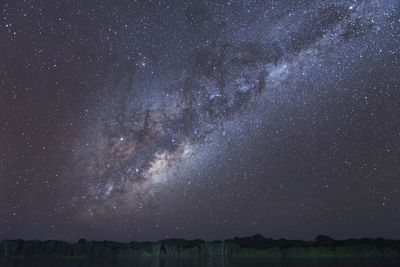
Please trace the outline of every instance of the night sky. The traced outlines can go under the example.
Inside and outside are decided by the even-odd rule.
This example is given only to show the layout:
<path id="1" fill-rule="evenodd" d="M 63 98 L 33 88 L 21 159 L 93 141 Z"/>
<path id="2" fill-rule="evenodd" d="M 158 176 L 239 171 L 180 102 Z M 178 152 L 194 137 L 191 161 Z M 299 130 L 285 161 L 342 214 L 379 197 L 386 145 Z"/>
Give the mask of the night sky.
<path id="1" fill-rule="evenodd" d="M 332 1 L 234 1 L 194 0 L 190 1 L 122 0 L 95 1 L 77 0 L 1 0 L 0 33 L 0 238 L 55 239 L 74 241 L 80 238 L 104 240 L 156 240 L 175 237 L 187 238 L 222 239 L 259 233 L 267 237 L 312 239 L 318 234 L 327 234 L 334 238 L 371 237 L 400 238 L 400 9 L 398 0 Z"/>

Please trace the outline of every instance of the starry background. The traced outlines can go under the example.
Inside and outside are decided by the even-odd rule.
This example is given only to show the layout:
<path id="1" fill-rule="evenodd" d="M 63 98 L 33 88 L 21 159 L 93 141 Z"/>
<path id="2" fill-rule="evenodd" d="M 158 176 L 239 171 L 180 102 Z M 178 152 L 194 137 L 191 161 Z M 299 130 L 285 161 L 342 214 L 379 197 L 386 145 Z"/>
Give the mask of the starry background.
<path id="1" fill-rule="evenodd" d="M 59 239 L 74 241 L 80 238 L 120 240 L 156 240 L 170 237 L 220 239 L 259 233 L 269 237 L 311 239 L 322 232 L 335 238 L 366 237 L 400 238 L 400 15 L 398 0 L 332 1 L 193 1 L 135 1 L 1 0 L 0 34 L 0 238 Z"/>

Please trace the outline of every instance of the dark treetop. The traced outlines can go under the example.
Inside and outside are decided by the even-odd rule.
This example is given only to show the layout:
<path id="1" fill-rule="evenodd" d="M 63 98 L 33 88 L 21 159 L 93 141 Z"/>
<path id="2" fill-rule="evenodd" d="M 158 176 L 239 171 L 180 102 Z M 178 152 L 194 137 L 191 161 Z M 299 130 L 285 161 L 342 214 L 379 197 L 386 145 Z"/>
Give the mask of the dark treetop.
<path id="1" fill-rule="evenodd" d="M 109 258 L 153 258 L 168 257 L 179 258 L 228 257 L 250 259 L 262 258 L 267 259 L 281 259 L 294 258 L 321 259 L 370 258 L 380 259 L 387 258 L 396 259 L 400 258 L 400 241 L 368 238 L 360 239 L 336 240 L 324 235 L 320 235 L 313 241 L 290 240 L 282 239 L 276 240 L 258 235 L 250 237 L 235 238 L 223 241 L 210 241 L 206 242 L 202 240 L 167 239 L 156 242 L 134 242 L 124 243 L 108 241 L 88 241 L 81 239 L 77 242 L 72 244 L 62 241 L 53 240 L 39 241 L 7 240 L 0 242 L 0 262 L 13 258 L 29 259 L 34 257 L 51 258 L 98 258 L 102 259 Z"/>

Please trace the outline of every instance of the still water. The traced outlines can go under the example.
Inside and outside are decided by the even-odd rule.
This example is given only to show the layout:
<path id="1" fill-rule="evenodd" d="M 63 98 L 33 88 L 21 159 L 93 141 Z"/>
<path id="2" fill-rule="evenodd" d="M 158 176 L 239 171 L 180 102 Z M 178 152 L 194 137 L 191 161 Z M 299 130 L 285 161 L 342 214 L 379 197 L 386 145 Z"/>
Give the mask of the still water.
<path id="1" fill-rule="evenodd" d="M 37 267 L 86 267 L 134 267 L 138 266 L 149 267 L 323 267 L 400 267 L 400 259 L 355 259 L 337 260 L 333 259 L 315 260 L 282 260 L 260 259 L 235 259 L 218 257 L 218 258 L 185 259 L 173 258 L 151 259 L 101 259 L 95 258 L 91 259 L 87 258 L 77 259 L 66 258 L 62 259 L 37 258 L 23 259 L 6 259 L 0 260 L 0 267 L 26 267 L 30 266 Z"/>

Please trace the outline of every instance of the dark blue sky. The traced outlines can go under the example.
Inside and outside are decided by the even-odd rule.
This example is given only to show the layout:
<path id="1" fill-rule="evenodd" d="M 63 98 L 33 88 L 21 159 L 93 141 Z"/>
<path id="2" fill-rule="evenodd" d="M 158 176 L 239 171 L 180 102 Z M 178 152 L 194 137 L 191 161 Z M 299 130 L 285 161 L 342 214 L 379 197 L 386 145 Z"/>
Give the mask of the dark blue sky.
<path id="1" fill-rule="evenodd" d="M 269 237 L 311 239 L 322 232 L 335 238 L 370 237 L 400 238 L 400 59 L 400 9 L 397 0 L 329 1 L 120 1 L 5 1 L 1 3 L 0 35 L 0 238 L 48 239 L 155 240 L 170 237 L 220 239 L 259 233 Z"/>

